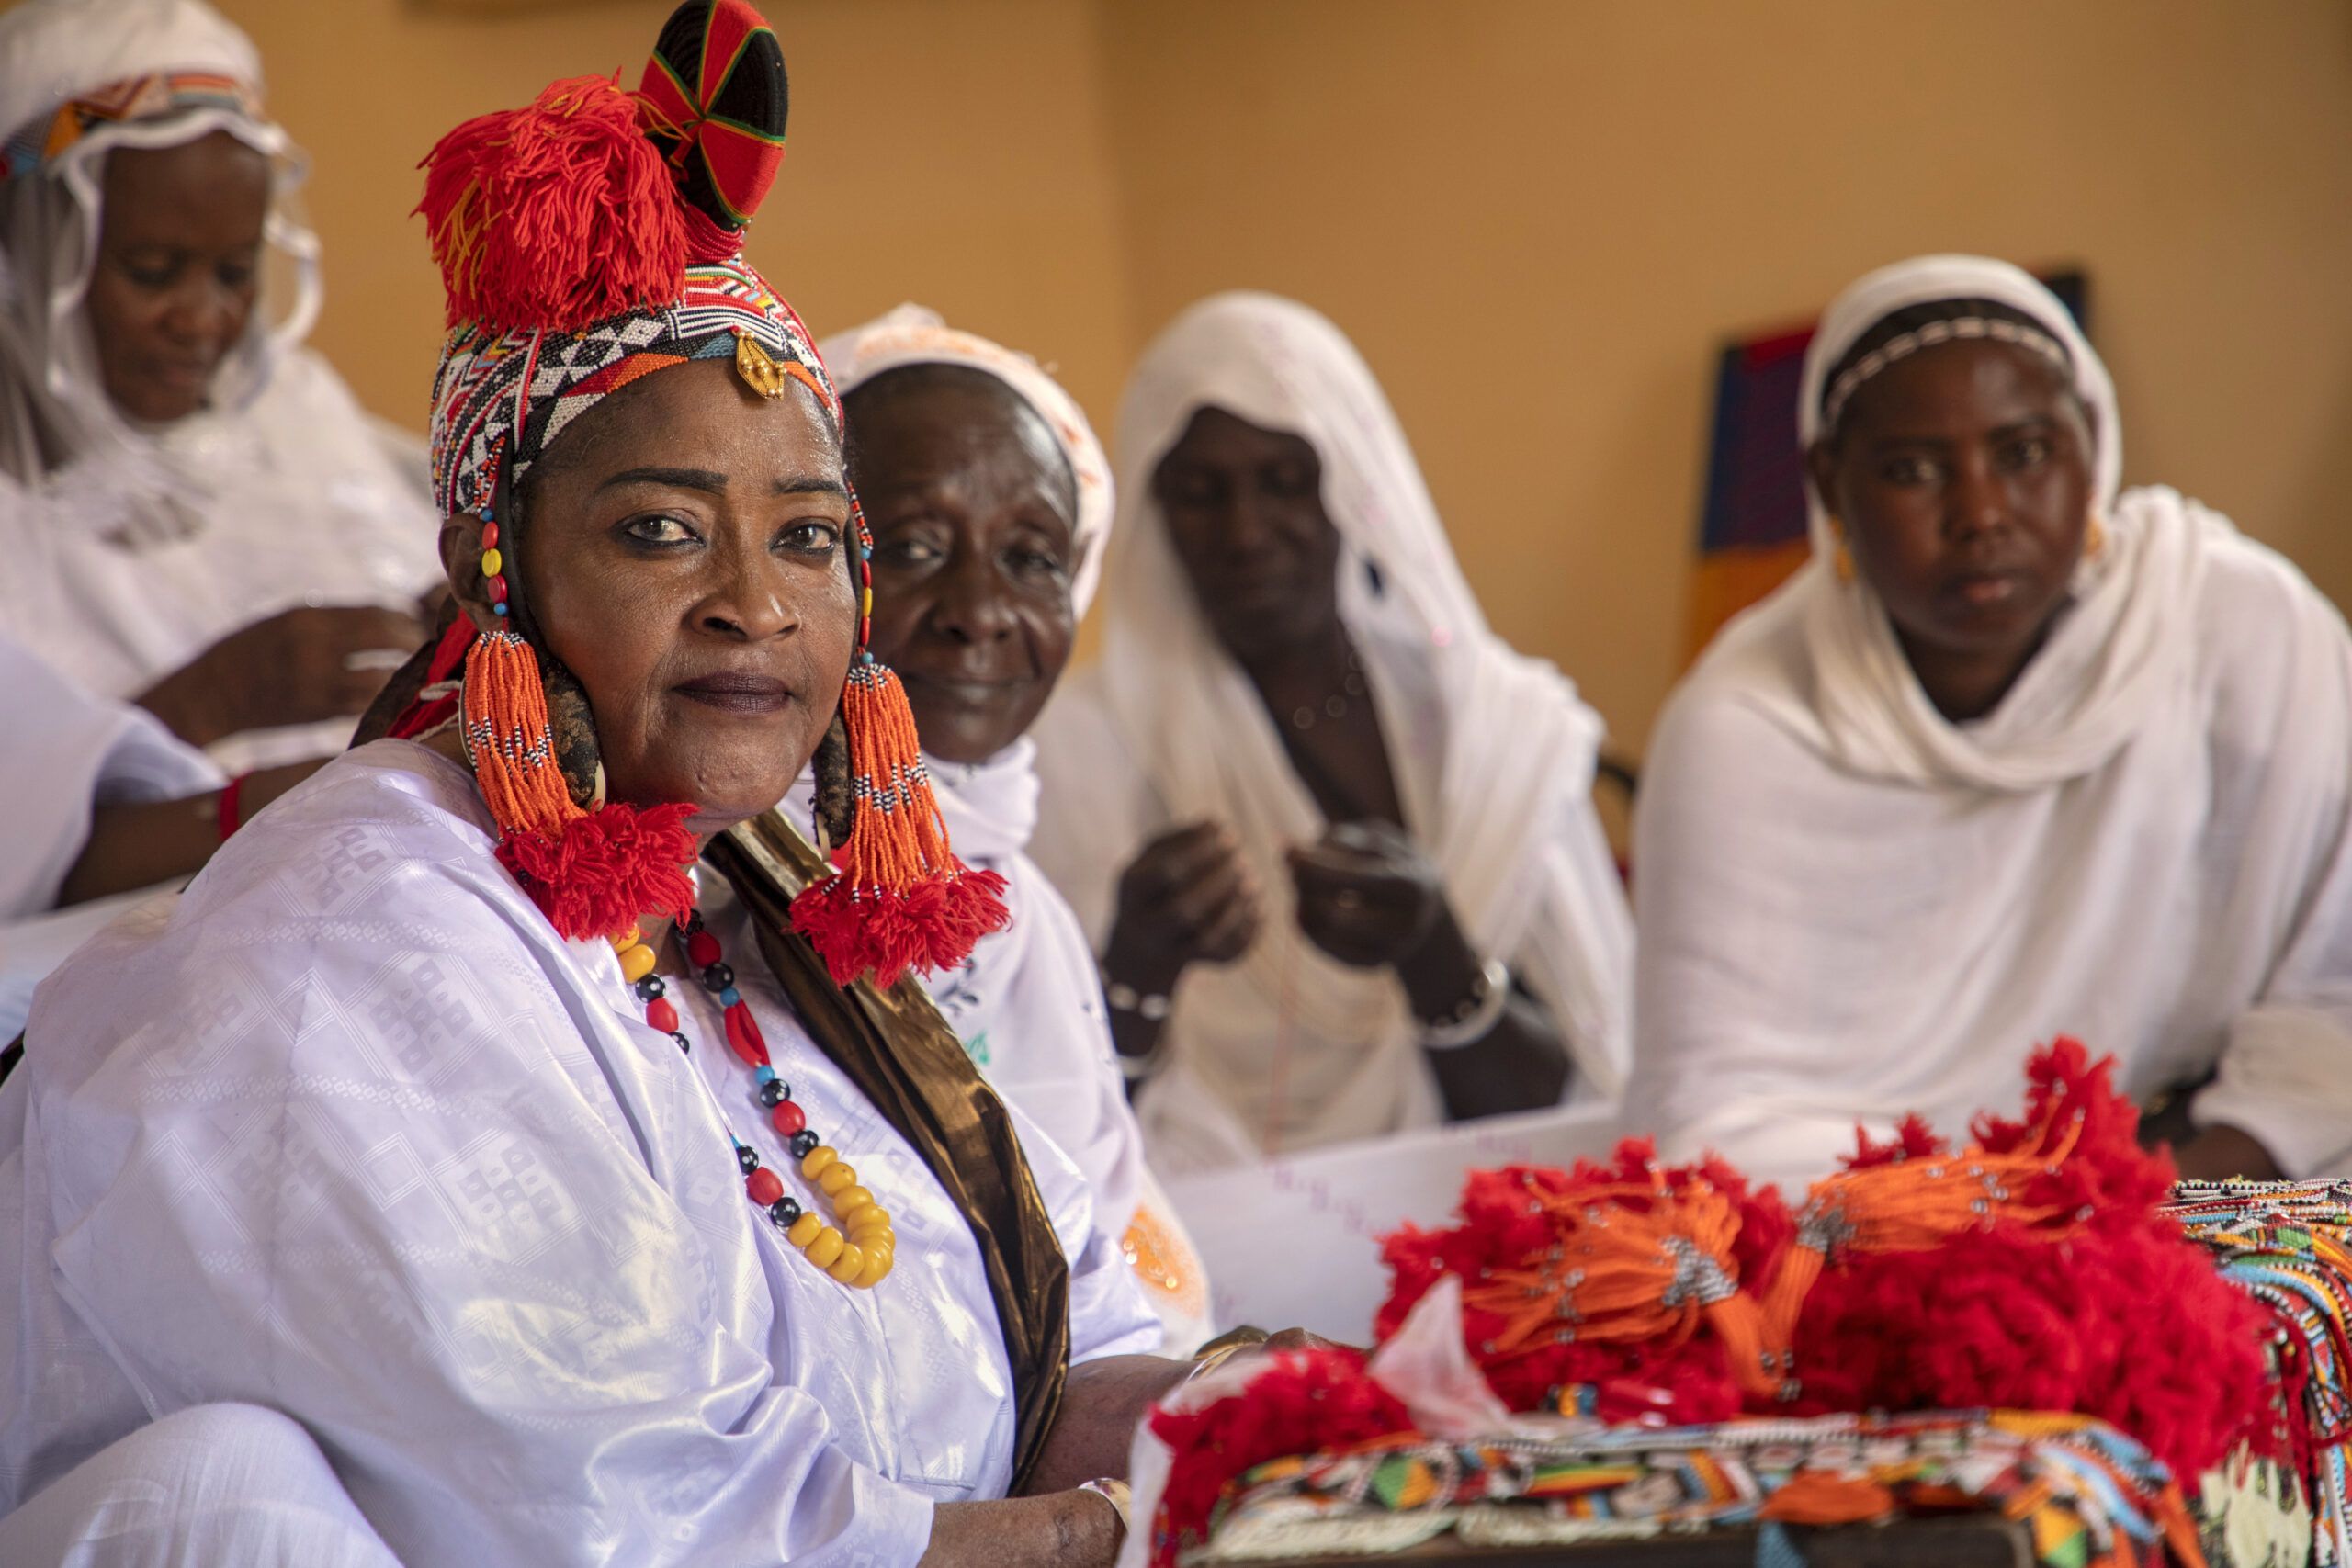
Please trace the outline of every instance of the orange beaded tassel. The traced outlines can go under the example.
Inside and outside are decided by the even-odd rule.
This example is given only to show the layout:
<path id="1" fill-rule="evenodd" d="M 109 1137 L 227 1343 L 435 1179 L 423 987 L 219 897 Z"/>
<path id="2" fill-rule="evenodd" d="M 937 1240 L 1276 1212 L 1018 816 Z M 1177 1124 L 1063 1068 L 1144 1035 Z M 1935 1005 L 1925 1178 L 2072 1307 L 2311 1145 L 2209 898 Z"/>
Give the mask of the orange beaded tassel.
<path id="1" fill-rule="evenodd" d="M 910 707 L 896 674 L 867 654 L 872 601 L 870 545 L 862 514 L 855 518 L 862 572 L 859 651 L 842 696 L 842 715 L 850 747 L 853 827 L 835 856 L 839 874 L 805 889 L 792 904 L 793 927 L 814 945 L 836 983 L 846 986 L 868 972 L 885 988 L 911 968 L 937 972 L 962 964 L 979 940 L 1009 924 L 1003 876 L 992 871 L 972 871 L 955 855 L 928 777 Z"/>

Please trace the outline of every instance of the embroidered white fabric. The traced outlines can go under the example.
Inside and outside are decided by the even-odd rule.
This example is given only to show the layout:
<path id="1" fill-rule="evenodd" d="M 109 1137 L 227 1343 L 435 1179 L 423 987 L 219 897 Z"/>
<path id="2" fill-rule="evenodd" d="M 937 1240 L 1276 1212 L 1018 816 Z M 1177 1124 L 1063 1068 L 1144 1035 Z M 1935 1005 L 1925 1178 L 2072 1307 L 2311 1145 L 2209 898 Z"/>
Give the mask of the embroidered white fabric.
<path id="1" fill-rule="evenodd" d="M 706 875 L 701 906 L 809 1118 L 897 1220 L 899 1265 L 878 1290 L 849 1291 L 808 1264 L 746 1200 L 729 1131 L 781 1170 L 791 1163 L 698 986 L 673 985 L 692 1053 L 649 1026 L 607 944 L 563 942 L 492 857 L 492 828 L 466 773 L 415 743 L 385 740 L 345 756 L 254 818 L 173 906 L 148 906 L 71 958 L 37 994 L 25 1063 L 0 1091 L 0 1255 L 18 1260 L 0 1298 L 0 1507 L 162 1414 L 229 1399 L 284 1411 L 309 1430 L 370 1523 L 403 1561 L 537 1564 L 726 1561 L 914 1564 L 937 1501 L 1001 1495 L 1010 1477 L 1014 1415 L 1003 1345 L 972 1233 L 917 1156 L 803 1033 L 752 951 L 741 909 Z M 1084 1180 L 1014 1106 L 1024 1145 L 1070 1260 L 1073 1359 L 1150 1348 L 1160 1334 L 1122 1260 L 1096 1235 Z"/>

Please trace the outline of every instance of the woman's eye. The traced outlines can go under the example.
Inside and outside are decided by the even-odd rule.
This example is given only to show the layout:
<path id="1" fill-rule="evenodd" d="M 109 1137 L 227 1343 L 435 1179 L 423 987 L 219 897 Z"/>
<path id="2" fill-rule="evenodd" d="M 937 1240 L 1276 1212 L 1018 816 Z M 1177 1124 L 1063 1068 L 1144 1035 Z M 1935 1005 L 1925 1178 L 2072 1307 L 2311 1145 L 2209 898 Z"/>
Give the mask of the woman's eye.
<path id="1" fill-rule="evenodd" d="M 695 536 L 693 530 L 677 518 L 662 514 L 633 517 L 622 525 L 620 532 L 634 542 L 654 546 L 673 546 L 691 542 Z"/>
<path id="2" fill-rule="evenodd" d="M 903 567 L 917 567 L 933 564 L 944 558 L 944 552 L 929 540 L 916 536 L 900 535 L 884 538 L 876 547 L 876 558 L 889 564 Z"/>
<path id="3" fill-rule="evenodd" d="M 1175 473 L 1163 485 L 1164 500 L 1167 504 L 1189 508 L 1205 508 L 1219 505 L 1223 499 L 1223 488 L 1214 476 L 1195 471 Z"/>
<path id="4" fill-rule="evenodd" d="M 148 264 L 139 265 L 124 264 L 121 269 L 125 276 L 137 287 L 151 290 L 162 290 L 170 288 L 177 276 L 177 267 L 168 264 Z"/>
<path id="5" fill-rule="evenodd" d="M 216 276 L 222 288 L 234 291 L 242 291 L 253 286 L 255 279 L 255 269 L 248 264 L 228 264 L 217 269 Z"/>
<path id="6" fill-rule="evenodd" d="M 1058 579 L 1067 575 L 1068 567 L 1060 556 L 1046 549 L 1027 547 L 1015 547 L 1007 552 L 1006 562 L 1019 575 Z"/>
<path id="7" fill-rule="evenodd" d="M 1264 479 L 1265 487 L 1269 493 L 1283 499 L 1304 499 L 1313 495 L 1317 489 L 1317 475 L 1312 468 L 1300 465 L 1277 468 L 1269 471 Z"/>
<path id="8" fill-rule="evenodd" d="M 1934 477 L 1934 465 L 1925 458 L 1915 457 L 1897 457 L 1887 459 L 1880 466 L 1879 474 L 1883 481 L 1898 485 L 1914 485 L 1930 482 Z"/>
<path id="9" fill-rule="evenodd" d="M 2009 445 L 2007 456 L 2012 468 L 2026 468 L 2038 465 L 2048 460 L 2053 454 L 2054 445 L 2048 437 L 2036 435 L 2019 438 Z"/>
<path id="10" fill-rule="evenodd" d="M 809 519 L 788 525 L 780 536 L 780 542 L 787 548 L 812 555 L 831 554 L 842 539 L 842 529 L 837 524 L 820 519 Z"/>

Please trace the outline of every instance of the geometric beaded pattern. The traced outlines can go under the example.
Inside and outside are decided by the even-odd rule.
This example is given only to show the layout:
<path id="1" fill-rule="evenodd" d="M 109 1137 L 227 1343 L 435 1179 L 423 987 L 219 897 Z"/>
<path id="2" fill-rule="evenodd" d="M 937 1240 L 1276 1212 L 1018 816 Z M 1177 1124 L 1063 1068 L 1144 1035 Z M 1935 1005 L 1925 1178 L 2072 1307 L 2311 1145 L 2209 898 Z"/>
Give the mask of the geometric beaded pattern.
<path id="1" fill-rule="evenodd" d="M 754 339 L 773 359 L 806 367 L 823 389 L 826 411 L 838 432 L 840 409 L 812 340 L 797 316 L 740 254 L 724 262 L 690 265 L 680 299 L 662 307 L 641 310 L 571 333 L 521 330 L 492 333 L 475 324 L 459 325 L 448 335 L 434 385 L 431 427 L 434 497 L 444 516 L 457 515 L 495 479 L 497 459 L 511 457 L 507 483 L 517 486 L 542 450 L 574 419 L 628 379 L 616 369 L 636 355 L 661 355 L 666 362 L 732 355 L 738 334 Z"/>

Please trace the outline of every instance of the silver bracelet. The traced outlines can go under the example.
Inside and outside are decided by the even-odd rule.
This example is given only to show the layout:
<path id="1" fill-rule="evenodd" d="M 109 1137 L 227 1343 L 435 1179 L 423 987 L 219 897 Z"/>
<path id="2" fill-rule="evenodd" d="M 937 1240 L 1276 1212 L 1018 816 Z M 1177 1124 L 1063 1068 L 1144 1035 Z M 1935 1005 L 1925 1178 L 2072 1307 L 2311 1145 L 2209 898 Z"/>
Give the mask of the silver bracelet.
<path id="1" fill-rule="evenodd" d="M 1484 963 L 1469 996 L 1447 1017 L 1423 1021 L 1420 1043 L 1424 1049 L 1438 1051 L 1460 1049 L 1479 1043 L 1493 1032 L 1508 1008 L 1511 981 L 1510 970 L 1500 959 L 1488 959 Z"/>
<path id="2" fill-rule="evenodd" d="M 1171 1010 L 1170 999 L 1167 995 L 1140 993 L 1133 987 L 1114 979 L 1098 961 L 1097 971 L 1106 1002 L 1112 1010 L 1136 1016 L 1154 1024 L 1164 1024 Z M 1164 1032 L 1155 1040 L 1151 1050 L 1139 1056 L 1113 1049 L 1124 1078 L 1130 1086 L 1149 1077 L 1157 1069 L 1168 1045 Z"/>
<path id="3" fill-rule="evenodd" d="M 1117 1517 L 1118 1533 L 1123 1540 L 1130 1529 L 1131 1490 L 1129 1483 L 1122 1479 L 1104 1477 L 1080 1483 L 1076 1490 L 1093 1493 L 1110 1504 Z"/>
<path id="4" fill-rule="evenodd" d="M 1172 1004 L 1168 995 L 1140 993 L 1134 987 L 1102 974 L 1101 977 L 1106 1002 L 1115 1010 L 1136 1015 L 1149 1022 L 1164 1022 L 1170 1015 Z"/>

